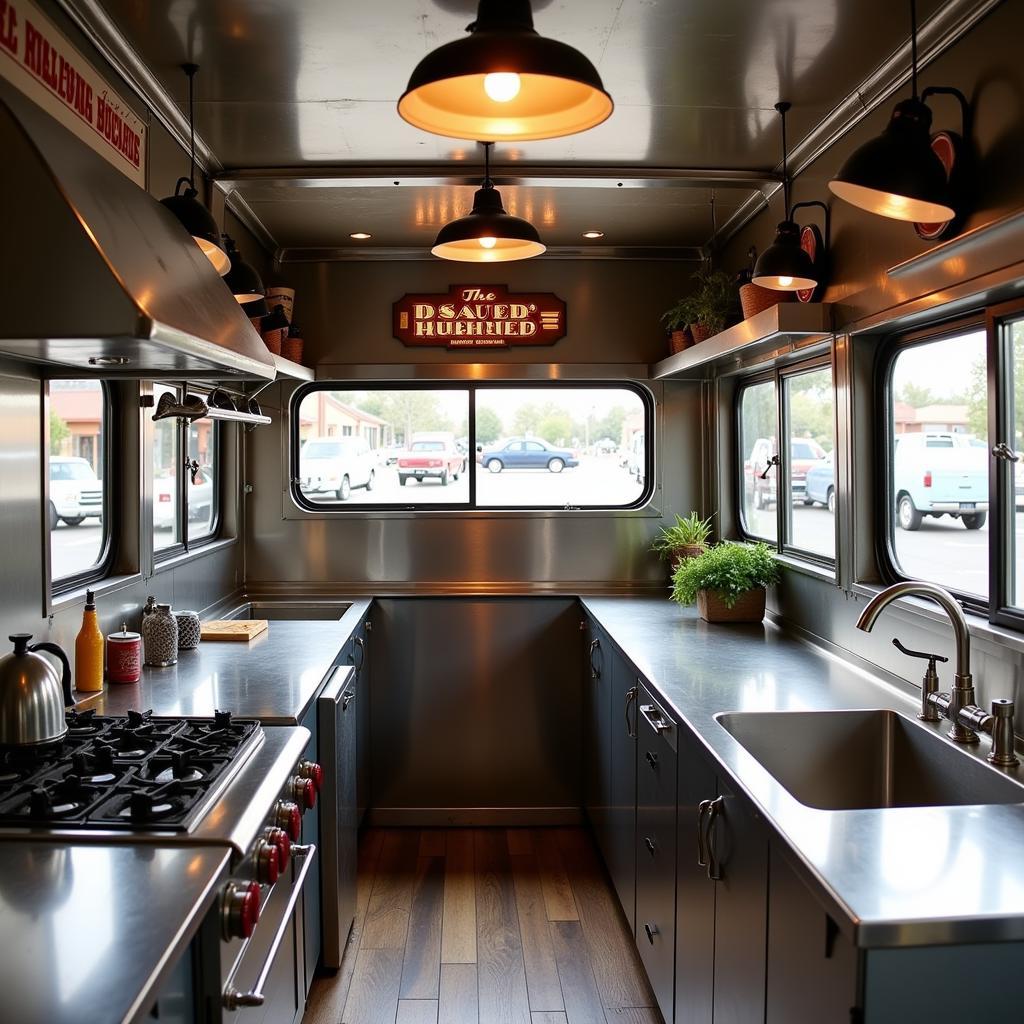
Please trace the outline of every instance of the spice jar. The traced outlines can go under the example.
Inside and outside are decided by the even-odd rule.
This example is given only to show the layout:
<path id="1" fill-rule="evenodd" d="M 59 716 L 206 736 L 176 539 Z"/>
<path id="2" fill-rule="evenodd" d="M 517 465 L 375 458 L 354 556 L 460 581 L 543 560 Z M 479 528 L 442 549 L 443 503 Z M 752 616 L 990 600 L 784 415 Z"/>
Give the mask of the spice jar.
<path id="1" fill-rule="evenodd" d="M 107 674 L 110 682 L 130 684 L 139 683 L 141 676 L 141 638 L 139 633 L 127 631 L 126 623 L 122 623 L 121 631 L 107 635 Z"/>

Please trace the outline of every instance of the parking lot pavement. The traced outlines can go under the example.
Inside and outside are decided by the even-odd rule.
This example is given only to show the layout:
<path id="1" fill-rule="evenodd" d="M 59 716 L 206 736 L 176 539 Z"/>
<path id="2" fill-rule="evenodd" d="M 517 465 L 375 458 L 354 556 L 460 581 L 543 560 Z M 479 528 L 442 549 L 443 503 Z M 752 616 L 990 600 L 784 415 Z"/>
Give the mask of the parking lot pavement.
<path id="1" fill-rule="evenodd" d="M 70 527 L 60 522 L 51 536 L 51 573 L 53 578 L 59 578 L 87 570 L 96 564 L 99 559 L 103 537 L 103 528 L 98 520 L 89 519 L 76 527 Z"/>

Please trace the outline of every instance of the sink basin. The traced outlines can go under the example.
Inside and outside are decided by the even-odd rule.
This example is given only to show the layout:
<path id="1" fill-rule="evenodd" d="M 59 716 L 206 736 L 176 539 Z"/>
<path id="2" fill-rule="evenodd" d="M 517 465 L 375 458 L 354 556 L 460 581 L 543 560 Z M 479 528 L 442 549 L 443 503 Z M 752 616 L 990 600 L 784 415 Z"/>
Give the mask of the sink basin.
<path id="1" fill-rule="evenodd" d="M 336 621 L 340 620 L 349 607 L 349 603 L 341 602 L 284 601 L 254 601 L 234 608 L 226 618 L 235 619 L 298 620 Z"/>
<path id="2" fill-rule="evenodd" d="M 895 712 L 883 710 L 807 712 L 742 712 L 718 714 L 717 720 L 795 799 L 811 807 L 832 810 L 871 808 L 1013 803 L 1024 802 L 1024 786 L 969 756 L 927 729 Z"/>

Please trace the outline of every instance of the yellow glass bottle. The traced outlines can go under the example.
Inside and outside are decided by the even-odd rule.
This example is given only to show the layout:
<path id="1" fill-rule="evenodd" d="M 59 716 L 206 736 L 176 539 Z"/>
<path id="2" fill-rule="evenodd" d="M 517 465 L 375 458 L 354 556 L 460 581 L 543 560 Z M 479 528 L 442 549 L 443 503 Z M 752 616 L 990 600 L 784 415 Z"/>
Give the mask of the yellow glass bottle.
<path id="1" fill-rule="evenodd" d="M 104 660 L 104 637 L 99 627 L 94 595 L 90 589 L 87 594 L 82 626 L 76 638 L 75 657 L 75 689 L 80 692 L 95 692 L 103 690 Z"/>

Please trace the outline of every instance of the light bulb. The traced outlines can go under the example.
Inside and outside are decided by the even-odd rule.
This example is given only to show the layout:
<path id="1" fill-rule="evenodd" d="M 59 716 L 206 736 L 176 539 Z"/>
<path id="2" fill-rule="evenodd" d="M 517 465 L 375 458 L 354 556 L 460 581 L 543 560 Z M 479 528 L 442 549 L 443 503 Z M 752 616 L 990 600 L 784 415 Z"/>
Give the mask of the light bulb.
<path id="1" fill-rule="evenodd" d="M 492 249 L 496 246 L 497 240 L 495 237 L 485 236 L 478 239 L 480 246 L 485 249 Z"/>
<path id="2" fill-rule="evenodd" d="M 790 287 L 793 283 L 793 278 L 790 276 L 780 276 L 778 279 L 778 284 L 784 288 Z"/>
<path id="3" fill-rule="evenodd" d="M 520 76 L 513 72 L 496 72 L 488 74 L 484 77 L 484 89 L 490 99 L 499 103 L 504 103 L 512 100 L 519 94 L 521 86 Z"/>

